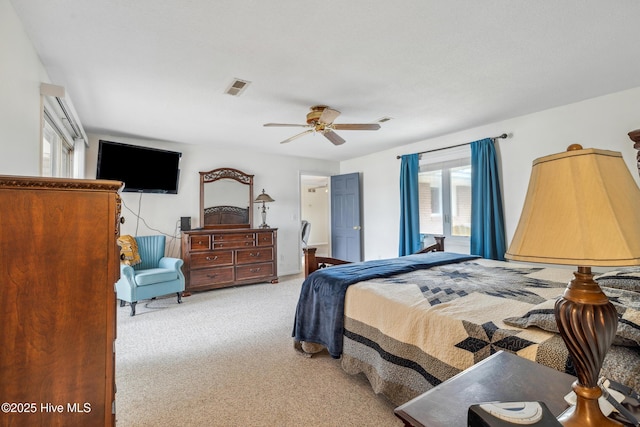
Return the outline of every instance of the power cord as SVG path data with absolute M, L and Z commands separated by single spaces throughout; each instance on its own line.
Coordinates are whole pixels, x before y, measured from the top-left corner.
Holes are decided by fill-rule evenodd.
M 179 257 L 180 251 L 180 244 L 179 246 L 180 237 L 179 233 L 180 227 L 179 225 L 180 221 L 176 220 L 174 231 L 172 235 L 151 227 L 140 214 L 142 201 L 142 191 L 140 194 L 138 205 L 138 212 L 136 213 L 126 205 L 123 198 L 121 198 L 122 204 L 126 210 L 136 217 L 135 237 L 138 235 L 139 226 L 140 220 L 144 224 L 146 228 L 150 230 L 166 236 L 169 238 L 169 242 L 166 244 L 168 256 Z

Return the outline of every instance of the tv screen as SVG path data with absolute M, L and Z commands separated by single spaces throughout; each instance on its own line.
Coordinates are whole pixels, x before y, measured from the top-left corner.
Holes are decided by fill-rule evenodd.
M 159 193 L 170 194 L 177 194 L 179 177 L 179 161 L 182 153 L 115 142 L 100 140 L 97 164 L 96 179 L 118 180 L 124 182 L 124 192 Z

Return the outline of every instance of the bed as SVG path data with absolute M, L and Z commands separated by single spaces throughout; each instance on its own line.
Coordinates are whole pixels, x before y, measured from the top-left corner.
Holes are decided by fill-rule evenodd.
M 441 242 L 423 253 L 393 259 L 350 263 L 314 256 L 313 251 L 306 258 L 308 276 L 302 286 L 293 329 L 294 347 L 307 356 L 326 349 L 333 358 L 340 358 L 342 367 L 348 374 L 365 374 L 376 393 L 384 395 L 395 404 L 399 405 L 421 394 L 499 350 L 504 350 L 564 372 L 575 374 L 564 343 L 555 329 L 553 305 L 572 277 L 572 270 L 511 262 L 492 261 L 471 256 L 444 252 Z M 640 390 L 640 272 L 624 269 L 603 275 L 598 282 L 618 310 L 619 324 L 616 339 L 604 363 L 602 375 Z M 322 264 L 342 264 L 319 269 Z

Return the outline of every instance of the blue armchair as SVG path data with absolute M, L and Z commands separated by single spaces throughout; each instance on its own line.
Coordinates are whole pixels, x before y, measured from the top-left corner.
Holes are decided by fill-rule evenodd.
M 138 301 L 157 297 L 173 293 L 177 293 L 177 302 L 182 303 L 181 294 L 185 288 L 185 278 L 181 270 L 183 259 L 165 257 L 165 236 L 160 234 L 155 236 L 143 236 L 135 237 L 141 262 L 132 266 L 121 264 L 120 273 L 120 278 L 116 284 L 117 297 L 120 301 L 120 305 L 124 306 L 127 301 L 131 305 L 131 316 L 135 316 L 135 308 Z

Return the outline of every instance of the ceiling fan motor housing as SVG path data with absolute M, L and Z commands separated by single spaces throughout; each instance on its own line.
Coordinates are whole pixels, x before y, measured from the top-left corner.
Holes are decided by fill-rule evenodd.
M 324 110 L 329 107 L 322 105 L 318 105 L 310 108 L 311 111 L 307 114 L 306 119 L 307 123 L 311 125 L 315 125 L 318 121 Z

